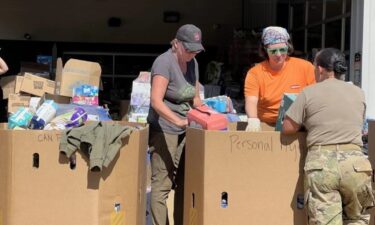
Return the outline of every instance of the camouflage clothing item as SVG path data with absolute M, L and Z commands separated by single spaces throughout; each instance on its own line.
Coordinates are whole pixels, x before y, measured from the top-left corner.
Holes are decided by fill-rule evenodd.
M 359 148 L 351 150 L 335 149 L 325 149 L 325 146 L 311 148 L 307 155 L 305 166 L 305 201 L 307 201 L 307 208 L 309 225 L 365 225 L 369 224 L 370 215 L 366 210 L 374 206 L 374 197 L 372 192 L 371 183 L 372 169 L 369 161 Z

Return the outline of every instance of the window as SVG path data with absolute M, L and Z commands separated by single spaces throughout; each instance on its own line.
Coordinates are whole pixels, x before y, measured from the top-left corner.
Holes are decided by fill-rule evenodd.
M 316 23 L 321 21 L 323 17 L 322 18 L 323 12 L 323 2 L 318 0 L 311 0 L 307 2 L 308 8 L 308 21 L 307 19 L 308 24 L 311 24 Z
M 336 20 L 331 22 L 326 23 L 325 31 L 325 47 L 333 47 L 339 49 L 341 49 L 341 36 L 342 34 L 341 29 L 342 31 L 341 24 L 341 18 L 340 20 Z
M 350 26 L 351 0 L 290 0 L 290 25 L 289 29 L 293 37 L 293 44 L 295 45 L 296 49 L 302 51 L 305 57 L 312 55 L 312 49 L 328 47 L 334 47 L 346 52 L 349 52 L 350 44 Z

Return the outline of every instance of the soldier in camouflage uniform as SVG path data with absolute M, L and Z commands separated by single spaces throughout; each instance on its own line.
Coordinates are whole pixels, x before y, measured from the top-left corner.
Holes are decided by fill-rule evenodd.
M 302 125 L 306 128 L 308 151 L 304 168 L 305 174 L 305 201 L 307 205 L 308 221 L 310 225 L 362 225 L 369 224 L 370 215 L 367 210 L 374 206 L 374 198 L 371 185 L 372 171 L 370 162 L 361 150 L 362 145 L 361 130 L 364 120 L 366 106 L 363 91 L 359 88 L 340 79 L 347 70 L 344 54 L 337 49 L 327 48 L 318 52 L 315 58 L 315 71 L 318 84 L 307 87 L 300 93 L 296 100 L 287 111 L 283 124 L 283 133 L 288 134 L 297 132 Z

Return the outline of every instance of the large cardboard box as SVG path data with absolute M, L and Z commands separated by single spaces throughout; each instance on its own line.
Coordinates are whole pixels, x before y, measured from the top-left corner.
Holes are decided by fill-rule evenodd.
M 57 62 L 56 77 L 55 81 L 56 81 L 56 94 L 64 96 L 72 97 L 73 92 L 73 88 L 78 85 L 87 84 L 99 87 L 100 85 L 101 68 L 99 63 L 81 60 L 73 59 L 69 59 L 61 70 L 62 63 L 59 59 Z
M 3 99 L 8 99 L 9 95 L 12 94 L 17 94 L 19 93 L 21 84 L 23 79 L 23 76 L 5 76 L 0 79 L 0 85 L 3 91 Z
M 16 94 L 9 94 L 8 103 L 8 113 L 15 113 L 19 108 L 20 107 L 29 107 L 31 96 L 20 95 Z
M 373 173 L 374 173 L 375 165 L 375 120 L 369 120 L 368 123 L 368 156 L 373 169 Z M 373 208 L 370 210 L 371 214 L 370 224 L 374 224 L 375 218 L 375 208 Z M 375 182 L 374 177 L 373 175 L 372 183 L 373 193 L 375 193 Z
M 210 131 L 192 128 L 187 128 L 185 179 L 184 210 L 184 225 L 226 225 L 231 224 L 236 225 L 251 224 L 274 225 L 307 225 L 307 219 L 304 208 L 303 194 L 303 166 L 306 153 L 305 134 L 301 133 L 290 136 L 284 136 L 275 131 L 249 132 L 239 131 L 245 128 L 247 124 L 238 124 L 237 130 L 223 131 Z M 275 128 L 262 126 L 262 130 L 269 130 Z
M 51 80 L 38 76 L 27 73 L 25 73 L 22 82 L 20 89 L 20 91 L 31 94 L 37 96 L 43 96 L 45 93 L 54 94 L 55 90 L 55 82 Z
M 78 152 L 76 156 L 76 166 L 72 168 L 65 156 L 60 155 L 58 149 L 61 133 L 57 131 L 45 131 L 29 130 L 25 131 L 0 129 L 0 138 L 2 142 L 0 146 L 0 225 L 68 225 L 144 225 L 146 212 L 145 204 L 146 190 L 146 156 L 147 146 L 148 126 L 144 128 L 133 132 L 129 137 L 123 139 L 124 145 L 109 166 L 100 172 L 89 172 L 87 159 Z

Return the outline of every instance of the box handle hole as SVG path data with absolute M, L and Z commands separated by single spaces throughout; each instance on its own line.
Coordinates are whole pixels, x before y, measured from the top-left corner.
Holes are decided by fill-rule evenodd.
M 192 208 L 195 208 L 195 193 L 192 193 Z
M 220 204 L 221 202 L 221 208 L 227 208 L 228 206 L 228 193 L 226 192 L 222 192 L 221 195 L 221 199 Z
M 39 154 L 38 153 L 34 153 L 33 156 L 33 167 L 35 168 L 39 168 Z
M 297 197 L 296 202 L 297 200 L 297 209 L 303 209 L 304 207 L 304 195 L 302 194 L 298 194 Z
M 76 155 L 72 155 L 69 159 L 69 165 L 71 170 L 74 170 L 76 167 L 76 163 L 77 165 L 76 160 Z

